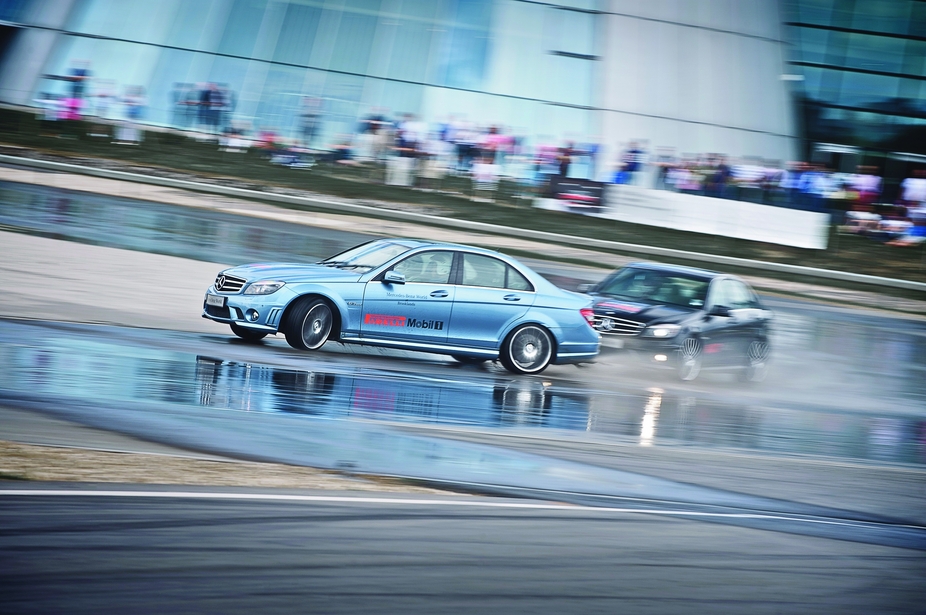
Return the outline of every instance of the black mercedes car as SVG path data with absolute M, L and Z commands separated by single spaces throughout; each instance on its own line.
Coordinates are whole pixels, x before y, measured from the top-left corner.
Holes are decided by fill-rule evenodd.
M 634 263 L 614 272 L 598 284 L 579 288 L 594 298 L 594 327 L 602 334 L 604 344 L 621 346 L 637 353 L 653 363 L 674 367 L 682 380 L 694 380 L 703 367 L 735 369 L 741 380 L 759 382 L 765 378 L 769 356 L 769 322 L 773 314 L 763 306 L 749 284 L 734 276 L 701 269 L 652 263 Z

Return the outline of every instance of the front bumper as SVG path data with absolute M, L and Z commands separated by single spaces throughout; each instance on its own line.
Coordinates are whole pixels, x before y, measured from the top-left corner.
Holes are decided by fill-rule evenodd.
M 602 345 L 606 347 L 618 348 L 641 361 L 657 366 L 666 367 L 674 367 L 681 337 L 677 336 L 668 339 L 646 338 L 639 336 L 623 336 L 602 334 Z
M 212 286 L 207 292 L 203 302 L 202 317 L 221 323 L 232 324 L 258 331 L 269 333 L 274 333 L 278 331 L 284 310 L 293 294 L 284 291 L 285 287 L 269 295 L 222 294 L 217 292 Z M 208 296 L 224 298 L 224 306 L 211 305 L 207 302 Z

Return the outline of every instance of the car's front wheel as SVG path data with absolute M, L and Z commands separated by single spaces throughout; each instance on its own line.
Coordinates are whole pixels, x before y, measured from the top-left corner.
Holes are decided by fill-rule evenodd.
M 743 381 L 759 383 L 765 380 L 768 369 L 768 363 L 770 352 L 769 344 L 763 340 L 753 340 L 750 344 L 747 349 L 745 360 L 745 367 L 739 374 L 741 380 Z
M 534 374 L 542 372 L 550 363 L 553 357 L 554 344 L 551 334 L 544 328 L 538 325 L 525 325 L 516 329 L 508 336 L 503 344 L 500 355 L 500 359 L 504 367 L 513 373 L 524 374 Z
M 257 331 L 243 327 L 234 323 L 230 323 L 230 327 L 233 333 L 244 341 L 251 342 L 256 342 L 261 340 L 268 334 L 265 332 Z
M 691 381 L 697 378 L 700 372 L 702 363 L 702 346 L 700 340 L 693 337 L 684 340 L 678 350 L 677 363 L 677 373 L 679 378 L 684 381 Z
M 287 317 L 287 322 L 284 332 L 287 341 L 292 347 L 303 350 L 315 350 L 321 347 L 327 340 L 332 330 L 334 323 L 334 315 L 330 304 L 322 298 L 302 299 L 298 304 L 292 307 Z

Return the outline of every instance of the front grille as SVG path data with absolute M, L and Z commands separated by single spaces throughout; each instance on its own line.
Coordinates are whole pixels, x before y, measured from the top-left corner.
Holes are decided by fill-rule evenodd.
M 214 286 L 217 291 L 224 293 L 239 293 L 247 280 L 226 274 L 217 276 Z
M 222 307 L 209 305 L 205 305 L 205 309 L 206 313 L 212 316 L 225 319 L 230 319 L 230 311 L 228 306 Z
M 634 336 L 639 334 L 645 328 L 645 324 L 636 321 L 608 316 L 602 316 L 596 315 L 594 321 L 593 327 L 601 333 L 622 336 Z

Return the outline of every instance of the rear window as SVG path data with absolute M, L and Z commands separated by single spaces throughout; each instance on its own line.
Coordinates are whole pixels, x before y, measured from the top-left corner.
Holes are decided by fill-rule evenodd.
M 463 253 L 463 264 L 462 285 L 496 288 L 525 291 L 533 291 L 532 285 L 522 274 L 506 263 L 493 257 L 468 253 Z

